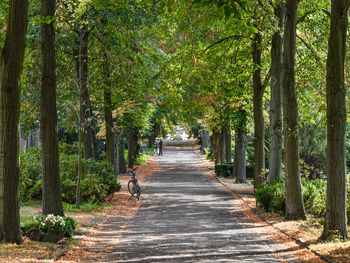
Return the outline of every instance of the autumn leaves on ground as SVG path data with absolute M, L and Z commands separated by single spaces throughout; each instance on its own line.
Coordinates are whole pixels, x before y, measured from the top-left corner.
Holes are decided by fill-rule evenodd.
M 130 197 L 126 187 L 129 177 L 124 175 L 118 179 L 122 186 L 122 190 L 114 194 L 112 201 L 106 202 L 106 207 L 92 213 L 66 213 L 78 220 L 79 226 L 73 239 L 69 240 L 65 239 L 57 244 L 33 242 L 26 239 L 21 245 L 7 244 L 1 244 L 0 249 L 0 256 L 1 262 L 38 262 L 56 258 L 58 262 L 79 262 L 81 257 L 88 258 L 95 258 L 97 262 L 101 259 L 108 250 L 91 250 L 87 251 L 85 248 L 93 246 L 96 241 L 94 238 L 103 228 L 102 223 L 110 216 L 134 216 L 142 204 L 142 199 L 139 201 Z M 242 217 L 246 217 L 260 225 L 262 221 L 251 208 L 273 225 L 266 224 L 261 230 L 261 233 L 278 242 L 287 246 L 289 251 L 290 257 L 294 259 L 298 258 L 302 262 L 324 262 L 321 258 L 317 256 L 291 238 L 279 231 L 274 231 L 276 228 L 287 232 L 291 237 L 300 239 L 308 244 L 312 250 L 313 249 L 337 262 L 348 262 L 350 257 L 349 242 L 342 242 L 338 240 L 333 240 L 332 242 L 320 243 L 316 240 L 319 236 L 321 227 L 316 219 L 309 218 L 309 221 L 284 221 L 283 217 L 275 214 L 267 213 L 255 206 L 255 198 L 249 194 L 242 197 Z M 139 166 L 137 170 L 138 174 L 137 178 L 142 186 L 147 185 L 147 177 L 156 172 L 160 169 L 157 163 L 153 160 L 149 161 Z M 113 243 L 117 245 L 127 225 L 120 227 L 117 233 L 113 233 Z M 209 175 L 215 180 L 212 171 L 212 165 L 204 159 L 202 164 L 210 169 Z M 34 213 L 38 212 L 39 207 L 25 207 L 24 209 Z M 240 198 L 234 193 L 232 193 L 234 199 Z M 282 262 L 286 262 L 285 255 L 281 258 Z

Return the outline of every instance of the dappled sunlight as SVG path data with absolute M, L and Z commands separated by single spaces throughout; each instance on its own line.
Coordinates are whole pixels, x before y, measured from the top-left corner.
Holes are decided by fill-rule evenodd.
M 301 258 L 308 260 L 303 262 L 318 262 L 313 254 L 303 249 L 292 240 L 278 235 L 275 229 L 258 218 L 252 211 L 249 206 L 214 179 L 196 152 L 179 150 L 169 146 L 164 148 L 164 156 L 153 158 L 160 164 L 158 168 L 153 170 L 152 176 L 147 178 L 141 186 L 143 191 L 140 202 L 129 197 L 126 192 L 121 192 L 118 196 L 117 204 L 106 220 L 79 247 L 72 250 L 63 260 L 77 260 L 76 254 L 80 255 L 79 261 L 87 262 L 94 262 L 97 257 L 99 262 L 167 262 L 274 262 L 297 261 Z M 120 181 L 124 186 L 127 182 L 127 178 L 122 177 Z

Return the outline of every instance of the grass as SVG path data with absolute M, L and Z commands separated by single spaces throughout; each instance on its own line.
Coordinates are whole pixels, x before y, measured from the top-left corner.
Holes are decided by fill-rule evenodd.
M 75 204 L 63 203 L 64 211 L 66 212 L 79 213 L 83 212 L 87 213 L 104 210 L 109 210 L 111 207 L 111 205 L 101 204 L 94 204 L 84 203 L 79 206 L 79 208 L 77 208 L 77 206 Z
M 66 213 L 82 213 L 93 214 L 96 212 L 104 212 L 108 211 L 111 207 L 111 205 L 107 204 L 89 204 L 87 203 L 81 204 L 79 208 L 77 208 L 75 204 L 71 204 L 63 202 L 63 206 L 65 214 Z M 34 215 L 38 214 L 41 209 L 41 201 L 34 200 L 36 201 L 31 200 L 22 204 L 20 214 L 20 222 L 21 226 L 23 226 L 25 222 L 31 219 Z

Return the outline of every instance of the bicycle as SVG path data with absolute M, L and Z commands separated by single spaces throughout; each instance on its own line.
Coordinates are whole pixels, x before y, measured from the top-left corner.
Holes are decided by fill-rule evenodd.
M 132 197 L 134 197 L 138 199 L 138 201 L 141 194 L 141 189 L 136 178 L 136 175 L 134 171 L 138 168 L 134 168 L 134 169 L 127 172 L 128 176 L 129 175 L 131 174 L 131 178 L 128 183 L 128 189 Z

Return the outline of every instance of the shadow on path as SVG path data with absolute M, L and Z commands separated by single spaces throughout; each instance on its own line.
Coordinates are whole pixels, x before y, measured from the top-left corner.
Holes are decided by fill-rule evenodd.
M 266 224 L 253 222 L 245 216 L 247 207 L 242 205 L 242 201 L 234 197 L 228 192 L 208 174 L 208 170 L 204 169 L 198 152 L 193 149 L 191 142 L 175 143 L 168 142 L 164 149 L 164 155 L 160 157 L 155 157 L 161 168 L 159 172 L 151 176 L 147 185 L 143 190 L 141 207 L 135 217 L 110 217 L 104 224 L 103 228 L 96 238 L 94 247 L 89 250 L 104 253 L 103 260 L 99 258 L 99 262 L 218 262 L 283 262 L 279 257 L 288 248 L 274 242 L 266 229 Z M 96 261 L 96 258 L 86 258 L 83 262 Z M 294 258 L 290 257 L 287 262 L 300 262 Z M 117 237 L 120 230 L 122 235 Z

